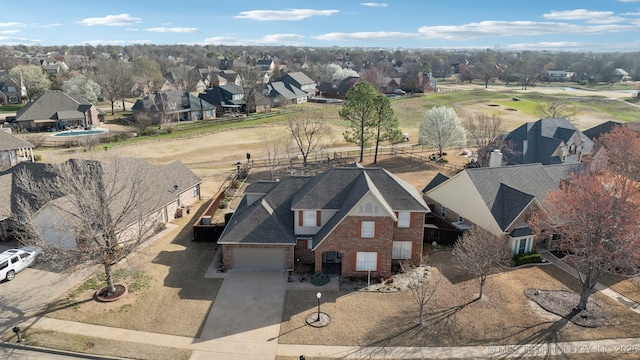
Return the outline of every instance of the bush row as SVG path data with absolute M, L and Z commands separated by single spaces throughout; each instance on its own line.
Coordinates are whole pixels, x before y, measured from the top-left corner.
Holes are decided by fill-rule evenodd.
M 514 257 L 514 261 L 516 266 L 533 263 L 541 263 L 542 261 L 542 256 L 538 253 L 536 251 L 527 254 L 523 254 L 515 255 Z

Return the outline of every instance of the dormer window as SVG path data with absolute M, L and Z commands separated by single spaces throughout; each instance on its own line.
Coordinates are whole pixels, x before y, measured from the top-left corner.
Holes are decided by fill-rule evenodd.
M 303 211 L 303 223 L 302 225 L 306 227 L 315 227 L 316 225 L 316 211 Z

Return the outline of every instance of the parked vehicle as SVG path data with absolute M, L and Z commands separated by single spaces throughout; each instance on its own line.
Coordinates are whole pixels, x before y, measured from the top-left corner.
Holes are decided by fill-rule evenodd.
M 39 247 L 31 246 L 29 247 L 23 247 L 19 249 L 9 249 L 1 253 L 0 254 L 0 280 L 5 280 L 9 281 L 13 280 L 16 274 L 32 265 L 34 263 L 40 260 L 43 255 L 43 250 Z

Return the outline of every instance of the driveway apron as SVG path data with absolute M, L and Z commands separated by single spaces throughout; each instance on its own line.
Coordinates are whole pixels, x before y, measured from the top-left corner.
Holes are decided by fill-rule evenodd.
M 287 277 L 285 272 L 232 271 L 227 273 L 201 333 L 199 341 L 224 342 L 228 344 L 236 344 L 236 349 L 239 350 L 250 343 L 254 345 L 263 344 L 262 350 L 254 349 L 247 352 L 272 352 L 274 357 L 277 350 L 277 342 L 283 310 L 286 290 Z

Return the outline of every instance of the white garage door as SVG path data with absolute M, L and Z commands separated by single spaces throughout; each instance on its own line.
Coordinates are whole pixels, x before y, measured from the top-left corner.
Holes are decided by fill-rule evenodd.
M 244 270 L 285 270 L 285 251 L 281 248 L 234 248 L 232 251 L 232 257 L 233 269 Z

